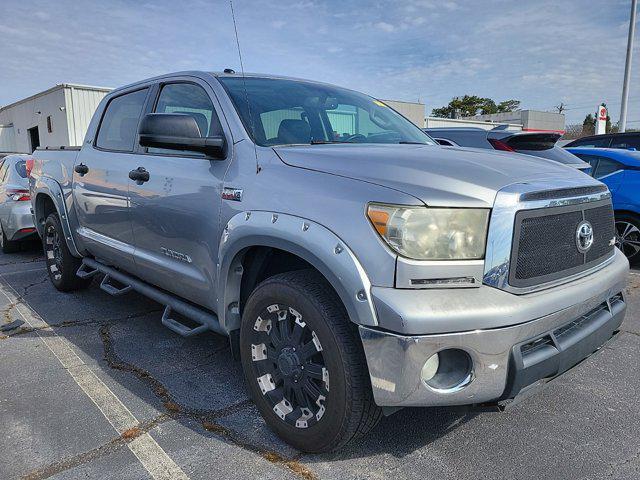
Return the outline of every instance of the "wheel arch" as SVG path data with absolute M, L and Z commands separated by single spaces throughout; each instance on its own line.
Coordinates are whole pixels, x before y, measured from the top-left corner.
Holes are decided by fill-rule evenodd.
M 271 270 L 272 274 L 308 267 L 314 268 L 327 280 L 341 300 L 351 320 L 357 324 L 377 326 L 377 319 L 370 293 L 371 284 L 362 267 L 353 253 L 335 234 L 321 225 L 306 219 L 289 215 L 269 212 L 244 212 L 232 218 L 225 227 L 220 243 L 218 281 L 218 316 L 221 323 L 228 332 L 239 328 L 243 304 L 250 292 L 265 277 L 260 273 L 265 267 L 269 272 L 269 262 L 274 266 L 273 255 L 278 260 L 285 260 L 290 265 L 283 265 L 276 261 L 276 270 Z
M 62 189 L 56 181 L 47 177 L 41 177 L 37 179 L 34 189 L 35 195 L 32 205 L 33 209 L 34 223 L 39 235 L 42 237 L 44 233 L 43 231 L 44 223 L 48 215 L 52 213 L 57 213 L 64 232 L 64 237 L 71 254 L 79 258 L 82 257 L 77 248 L 70 228 L 68 213 L 64 200 Z

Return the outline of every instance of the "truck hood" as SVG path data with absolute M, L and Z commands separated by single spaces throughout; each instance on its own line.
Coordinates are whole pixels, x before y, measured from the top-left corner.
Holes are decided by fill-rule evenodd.
M 579 171 L 554 162 L 530 156 L 479 149 L 445 147 L 425 145 L 385 145 L 330 144 L 326 145 L 284 146 L 273 148 L 283 162 L 291 166 L 308 169 L 360 180 L 395 189 L 414 196 L 430 206 L 475 207 L 492 207 L 496 192 L 510 184 L 542 180 L 576 178 L 585 180 L 585 184 L 593 183 L 592 179 Z

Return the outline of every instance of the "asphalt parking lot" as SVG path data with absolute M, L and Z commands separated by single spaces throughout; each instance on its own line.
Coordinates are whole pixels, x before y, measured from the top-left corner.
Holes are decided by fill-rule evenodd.
M 0 334 L 0 478 L 55 479 L 233 478 L 290 479 L 420 478 L 455 479 L 634 479 L 640 477 L 640 272 L 631 273 L 627 296 L 630 308 L 620 334 L 601 351 L 548 386 L 541 393 L 503 413 L 472 413 L 449 409 L 409 409 L 384 419 L 367 439 L 332 455 L 303 455 L 282 443 L 266 428 L 247 396 L 241 380 L 241 366 L 232 360 L 226 339 L 212 333 L 185 340 L 160 325 L 160 306 L 134 293 L 115 299 L 102 292 L 96 284 L 84 292 L 61 295 L 49 283 L 37 244 L 30 249 L 10 256 L 0 254 L 0 325 L 22 319 L 23 326 Z

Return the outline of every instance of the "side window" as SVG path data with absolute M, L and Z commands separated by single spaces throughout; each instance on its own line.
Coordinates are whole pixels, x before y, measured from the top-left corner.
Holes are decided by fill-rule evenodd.
M 20 160 L 15 164 L 15 168 L 18 174 L 21 178 L 26 179 L 27 177 L 26 164 L 26 160 Z
M 596 178 L 601 178 L 605 176 L 613 173 L 619 170 L 623 170 L 623 165 L 616 161 L 609 159 L 610 158 L 599 157 L 598 163 L 593 175 Z
M 599 157 L 592 155 L 582 154 L 578 153 L 574 153 L 574 155 L 578 157 L 582 160 L 590 164 L 593 170 L 594 169 L 595 169 L 597 165 Z
M 594 137 L 583 139 L 579 139 L 571 144 L 572 147 L 585 147 L 606 148 L 610 145 L 611 137 L 605 136 L 601 138 Z
M 3 161 L 2 165 L 0 167 L 0 182 L 4 182 L 10 163 L 9 161 Z
M 135 142 L 137 137 L 137 129 L 139 120 L 146 98 L 148 89 L 143 89 L 113 98 L 108 104 L 100 125 L 96 142 L 97 147 L 111 150 L 127 152 L 133 151 Z
M 204 89 L 198 85 L 188 83 L 164 84 L 160 93 L 154 112 L 159 113 L 177 113 L 190 115 L 194 118 L 199 128 L 201 137 L 218 135 L 222 133 L 222 129 L 210 98 Z M 148 152 L 153 153 L 171 153 L 175 154 L 177 150 L 172 150 L 157 148 L 148 148 Z M 194 155 L 204 155 L 199 152 L 193 152 Z
M 635 148 L 636 150 L 640 150 L 640 135 L 623 135 L 625 136 L 614 137 L 613 141 L 611 145 L 612 148 L 620 148 L 624 149 Z

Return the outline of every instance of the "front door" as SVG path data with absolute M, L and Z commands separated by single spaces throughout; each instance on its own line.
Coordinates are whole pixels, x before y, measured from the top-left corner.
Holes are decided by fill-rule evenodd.
M 149 148 L 142 151 L 137 166 L 146 169 L 150 175 L 148 181 L 132 182 L 130 187 L 131 217 L 136 248 L 134 253 L 137 275 L 148 282 L 208 308 L 215 309 L 215 297 L 213 293 L 216 277 L 217 240 L 220 236 L 219 213 L 223 178 L 228 162 L 210 159 L 198 152 L 170 150 Z M 223 133 L 206 84 L 190 82 L 161 84 L 154 109 L 155 113 L 179 113 L 193 115 L 203 137 Z
M 138 124 L 147 98 L 148 88 L 143 88 L 114 97 L 108 103 L 93 144 L 85 144 L 79 154 L 74 168 L 73 179 L 74 204 L 81 227 L 78 232 L 86 249 L 100 260 L 120 267 L 129 271 L 133 271 L 133 238 L 129 210 L 129 172 L 137 166 L 139 156 L 134 154 Z

